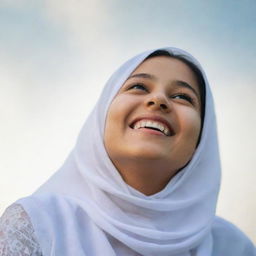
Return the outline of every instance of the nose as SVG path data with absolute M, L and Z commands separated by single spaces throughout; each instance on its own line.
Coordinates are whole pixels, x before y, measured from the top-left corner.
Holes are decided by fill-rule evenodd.
M 152 95 L 147 99 L 146 105 L 153 110 L 160 110 L 165 112 L 169 112 L 170 110 L 170 104 L 166 98 L 166 96 L 160 93 Z

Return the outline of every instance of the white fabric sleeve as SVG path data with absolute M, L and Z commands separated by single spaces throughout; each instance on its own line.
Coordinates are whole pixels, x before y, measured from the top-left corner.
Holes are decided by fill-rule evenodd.
M 32 224 L 28 215 L 20 204 L 13 204 L 7 208 L 3 215 L 0 219 L 0 255 L 3 256 L 42 256 L 42 254 L 39 243 L 37 241 Z

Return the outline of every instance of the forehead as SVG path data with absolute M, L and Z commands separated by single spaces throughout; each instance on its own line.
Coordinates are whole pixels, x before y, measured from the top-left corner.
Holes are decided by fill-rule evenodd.
M 158 57 L 154 57 L 147 59 L 143 62 L 134 70 L 132 74 L 140 73 L 145 72 L 150 72 L 151 74 L 155 74 L 161 77 L 165 77 L 167 78 L 172 76 L 174 78 L 181 78 L 185 79 L 196 80 L 196 76 L 194 72 L 192 70 L 187 64 L 180 60 L 172 57 L 162 56 L 156 56 Z

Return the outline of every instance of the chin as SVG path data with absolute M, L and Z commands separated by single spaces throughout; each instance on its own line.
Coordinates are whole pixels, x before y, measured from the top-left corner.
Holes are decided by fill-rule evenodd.
M 133 146 L 132 148 L 126 151 L 126 157 L 128 157 L 129 156 L 138 160 L 146 160 L 144 159 L 153 160 L 160 160 L 166 158 L 166 154 L 164 154 L 163 149 L 158 147 L 150 147 L 149 145 L 145 146 L 146 145 L 142 146 L 137 145 L 136 147 Z

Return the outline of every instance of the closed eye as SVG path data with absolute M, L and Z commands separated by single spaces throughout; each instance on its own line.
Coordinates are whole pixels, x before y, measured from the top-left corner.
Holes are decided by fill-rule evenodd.
M 185 94 L 176 94 L 172 96 L 171 97 L 171 98 L 184 100 L 190 102 L 192 104 L 194 104 L 194 100 L 189 95 Z

